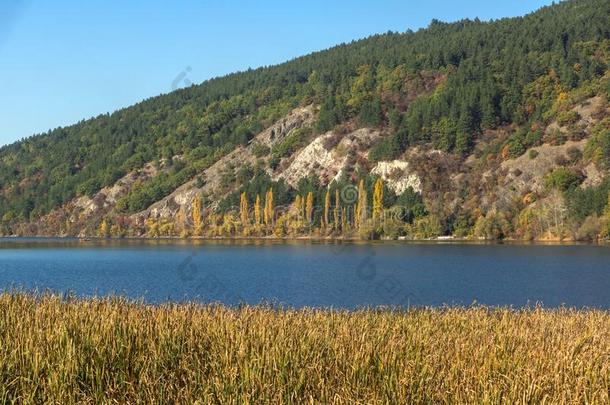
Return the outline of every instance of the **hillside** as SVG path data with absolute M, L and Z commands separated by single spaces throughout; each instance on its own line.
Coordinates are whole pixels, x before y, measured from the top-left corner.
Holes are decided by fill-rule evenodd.
M 377 35 L 270 67 L 233 74 L 147 100 L 131 107 L 37 135 L 0 149 L 0 233 L 5 235 L 196 236 L 281 236 L 426 238 L 447 235 L 464 237 L 538 239 L 593 239 L 607 237 L 610 231 L 610 3 L 606 0 L 567 0 L 523 17 L 488 22 L 466 20 L 453 23 L 434 21 L 425 30 Z

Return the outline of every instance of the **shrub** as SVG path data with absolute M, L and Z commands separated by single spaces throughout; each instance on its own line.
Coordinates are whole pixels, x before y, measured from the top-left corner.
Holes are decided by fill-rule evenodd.
M 602 227 L 602 223 L 597 215 L 591 215 L 585 219 L 584 223 L 580 226 L 577 232 L 576 237 L 577 240 L 586 241 L 591 241 L 596 240 L 600 233 Z
M 584 179 L 581 173 L 577 173 L 576 171 L 568 169 L 562 167 L 555 170 L 546 176 L 545 181 L 545 186 L 549 189 L 556 189 L 564 192 L 577 187 L 581 184 Z
M 554 162 L 559 166 L 566 166 L 569 162 L 569 160 L 563 155 L 559 155 L 555 157 Z
M 274 155 L 269 159 L 269 167 L 274 170 L 278 167 L 281 160 L 280 156 Z
M 564 144 L 567 140 L 567 136 L 562 132 L 558 129 L 555 128 L 547 131 L 544 136 L 544 140 L 545 142 L 555 146 Z
M 509 235 L 511 230 L 510 224 L 506 219 L 503 213 L 493 211 L 484 216 L 480 216 L 475 223 L 475 229 L 474 231 L 476 236 L 489 240 L 499 240 Z
M 584 127 L 577 125 L 570 125 L 568 128 L 568 132 L 567 139 L 573 141 L 579 141 L 587 137 L 587 133 Z
M 582 152 L 578 148 L 573 146 L 573 147 L 568 148 L 567 153 L 569 159 L 571 163 L 575 163 L 580 160 L 582 156 Z
M 568 111 L 560 112 L 557 118 L 557 123 L 561 126 L 565 126 L 570 125 L 575 123 L 580 119 L 580 115 L 575 111 Z
M 272 151 L 273 155 L 281 158 L 292 154 L 305 145 L 308 139 L 312 132 L 310 128 L 299 128 L 290 132 L 282 141 L 275 145 Z
M 585 150 L 587 158 L 591 158 L 598 168 L 605 169 L 610 168 L 610 129 L 604 128 L 603 123 L 601 123 L 595 130 L 592 138 L 588 142 Z M 610 127 L 610 120 L 608 120 L 604 123 Z
M 442 225 L 440 219 L 435 215 L 430 215 L 416 219 L 411 228 L 412 232 L 412 236 L 417 239 L 427 239 L 437 237 L 442 235 Z
M 267 146 L 259 142 L 255 142 L 252 147 L 252 153 L 253 153 L 255 157 L 259 158 L 265 156 L 267 156 L 270 152 L 270 148 Z
M 541 144 L 542 138 L 543 138 L 542 133 L 539 129 L 535 131 L 529 131 L 526 136 L 525 138 L 525 142 L 527 146 L 537 146 Z
M 508 143 L 508 151 L 510 158 L 516 158 L 520 156 L 524 153 L 525 153 L 526 149 L 521 140 L 522 139 L 515 139 Z
M 529 152 L 529 158 L 531 159 L 535 159 L 539 154 L 539 152 L 537 150 L 533 149 L 532 148 Z

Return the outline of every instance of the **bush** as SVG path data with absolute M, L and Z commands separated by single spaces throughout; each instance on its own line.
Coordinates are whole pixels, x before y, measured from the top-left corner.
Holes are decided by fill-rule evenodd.
M 511 159 L 512 158 L 516 158 L 520 156 L 524 153 L 525 153 L 526 149 L 522 142 L 521 138 L 517 138 L 512 140 L 508 143 L 508 153 Z
M 582 173 L 577 173 L 576 171 L 568 169 L 562 167 L 555 170 L 546 176 L 545 181 L 545 186 L 549 189 L 556 189 L 563 192 L 573 189 L 577 187 L 581 184 L 584 179 Z
M 273 155 L 269 160 L 269 167 L 274 170 L 279 166 L 281 159 L 279 156 L 275 155 Z
M 510 234 L 511 228 L 503 213 L 493 211 L 484 216 L 479 217 L 476 222 L 474 231 L 476 236 L 489 240 L 498 240 L 502 239 Z
M 569 160 L 563 155 L 559 155 L 555 157 L 554 162 L 559 166 L 566 166 L 569 162 Z
M 77 195 L 84 195 L 89 197 L 93 197 L 101 188 L 101 182 L 97 178 L 93 178 L 88 180 L 81 184 L 77 188 Z
M 417 219 L 410 228 L 411 228 L 411 236 L 417 239 L 428 239 L 437 237 L 442 235 L 442 225 L 440 220 L 437 216 L 433 215 L 422 217 Z
M 566 111 L 559 113 L 559 114 L 557 118 L 557 123 L 561 126 L 565 126 L 570 125 L 575 123 L 580 119 L 580 115 L 577 112 L 573 111 Z
M 267 146 L 259 142 L 255 142 L 252 147 L 252 153 L 253 153 L 255 157 L 259 158 L 265 156 L 267 156 L 270 152 L 270 148 Z
M 533 149 L 532 148 L 529 152 L 529 157 L 530 159 L 534 159 L 539 156 L 539 152 L 537 150 Z
M 587 137 L 588 135 L 584 127 L 576 125 L 570 125 L 568 128 L 568 132 L 567 139 L 573 141 L 579 141 Z
M 571 163 L 575 163 L 580 160 L 582 156 L 582 152 L 578 148 L 573 146 L 573 147 L 568 148 L 567 153 L 569 159 Z
M 587 158 L 591 158 L 598 168 L 605 169 L 610 168 L 610 130 L 602 127 L 600 123 L 600 128 L 596 128 L 593 137 L 588 142 L 585 150 Z M 610 126 L 610 120 L 606 120 L 605 124 Z
M 532 131 L 528 132 L 525 138 L 525 142 L 527 146 L 531 147 L 532 146 L 537 146 L 541 144 L 542 138 L 542 134 L 540 130 L 535 130 L 537 131 Z
M 556 146 L 561 145 L 565 143 L 567 139 L 567 137 L 564 133 L 557 129 L 553 129 L 546 132 L 544 137 L 544 141 L 552 145 Z
M 311 129 L 307 128 L 299 128 L 290 132 L 282 141 L 275 145 L 272 151 L 273 155 L 281 158 L 292 154 L 305 145 L 308 139 L 311 134 Z
M 597 215 L 591 215 L 585 219 L 584 223 L 580 226 L 577 232 L 576 237 L 577 240 L 586 241 L 591 241 L 596 240 L 600 233 L 602 227 L 602 223 Z

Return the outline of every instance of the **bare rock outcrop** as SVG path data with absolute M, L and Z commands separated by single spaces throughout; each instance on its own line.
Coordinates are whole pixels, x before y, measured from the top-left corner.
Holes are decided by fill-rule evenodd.
M 308 145 L 296 154 L 294 158 L 287 167 L 273 174 L 274 180 L 282 179 L 292 186 L 296 186 L 300 179 L 312 174 L 318 176 L 323 184 L 327 184 L 334 180 L 339 178 L 342 174 L 350 171 L 358 160 L 367 156 L 369 149 L 381 136 L 379 131 L 366 128 L 362 128 L 344 135 L 338 134 L 331 131 L 316 138 Z
M 393 160 L 395 161 L 383 162 L 379 162 L 373 169 L 371 173 L 380 177 L 385 181 L 387 185 L 396 195 L 400 195 L 410 187 L 416 192 L 422 192 L 422 182 L 418 175 L 410 170 L 409 162 L 400 160 Z

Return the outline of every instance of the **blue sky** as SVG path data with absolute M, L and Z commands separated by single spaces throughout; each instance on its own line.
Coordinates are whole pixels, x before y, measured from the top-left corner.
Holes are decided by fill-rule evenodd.
M 426 27 L 432 18 L 448 21 L 478 17 L 485 20 L 526 14 L 552 2 L 544 0 L 509 0 L 499 1 L 477 0 L 401 0 L 346 0 L 332 1 L 312 0 L 301 2 L 273 0 L 264 2 L 185 0 L 171 2 L 159 0 L 135 0 L 129 1 L 103 0 L 4 0 L 0 6 L 0 145 L 31 135 L 133 104 L 145 98 L 171 91 L 174 85 L 189 82 L 199 83 L 205 79 L 244 69 L 277 63 L 340 43 L 378 33 Z

